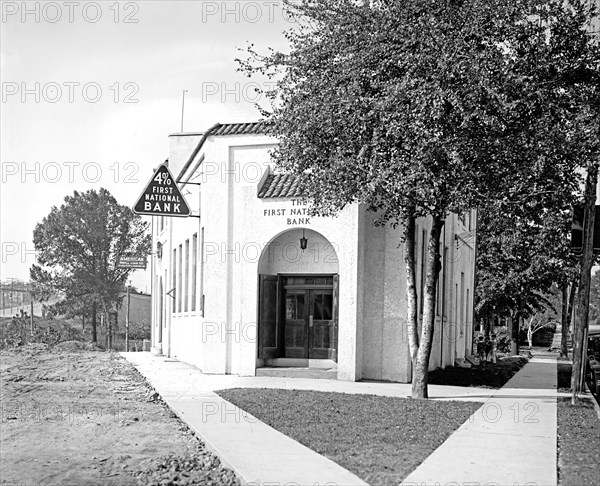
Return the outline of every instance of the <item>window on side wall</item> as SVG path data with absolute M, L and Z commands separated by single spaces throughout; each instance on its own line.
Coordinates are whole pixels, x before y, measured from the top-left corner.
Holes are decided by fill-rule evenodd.
M 197 233 L 192 236 L 192 263 L 191 292 L 191 310 L 192 312 L 196 311 L 197 287 L 197 253 L 198 235 Z
M 177 250 L 173 248 L 172 266 L 171 264 L 172 272 L 172 289 L 171 296 L 173 299 L 172 313 L 176 313 L 177 310 L 176 305 L 176 298 L 178 294 L 177 283 Z
M 189 297 L 189 282 L 190 258 L 189 260 L 190 252 L 190 242 L 188 238 L 185 242 L 185 278 L 184 276 L 185 282 L 184 287 L 185 291 L 184 296 L 184 312 L 188 312 L 189 304 L 188 305 Z
M 180 290 L 177 294 L 177 308 L 179 313 L 183 312 L 182 311 L 182 273 L 183 275 L 182 268 L 182 263 L 183 259 L 182 256 L 183 250 L 183 246 L 184 245 L 180 244 L 178 250 L 178 264 L 177 281 L 177 285 Z

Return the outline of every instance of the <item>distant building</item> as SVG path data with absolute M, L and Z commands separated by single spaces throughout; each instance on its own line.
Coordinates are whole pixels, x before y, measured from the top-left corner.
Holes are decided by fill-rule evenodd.
M 114 349 L 124 350 L 125 344 L 125 339 L 127 315 L 128 306 L 129 308 L 129 334 L 130 350 L 142 350 L 142 341 L 151 339 L 152 307 L 152 295 L 135 292 L 130 292 L 129 303 L 125 291 L 121 295 L 123 299 L 121 305 L 118 309 L 116 319 L 116 330 L 112 345 Z
M 204 373 L 254 375 L 264 366 L 291 366 L 335 369 L 339 380 L 369 379 L 411 382 L 411 366 L 406 335 L 406 282 L 400 229 L 373 227 L 374 215 L 358 204 L 351 205 L 334 218 L 310 217 L 294 176 L 277 173 L 268 153 L 278 142 L 263 133 L 260 123 L 217 125 L 204 134 L 195 133 L 171 135 L 169 165 L 196 218 L 153 217 L 153 314 L 152 337 L 153 351 L 196 365 Z M 472 353 L 472 333 L 476 213 L 448 216 L 442 236 L 442 259 L 431 368 L 448 366 Z M 416 234 L 417 275 L 419 294 L 423 295 L 426 244 L 430 223 L 425 219 L 418 219 Z M 419 316 L 424 307 L 419 299 Z

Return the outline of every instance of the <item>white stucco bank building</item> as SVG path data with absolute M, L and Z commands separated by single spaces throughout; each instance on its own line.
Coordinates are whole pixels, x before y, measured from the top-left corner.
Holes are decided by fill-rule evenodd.
M 342 380 L 366 379 L 411 382 L 411 369 L 406 332 L 406 281 L 400 229 L 373 227 L 373 215 L 356 203 L 333 218 L 310 217 L 294 176 L 278 174 L 268 155 L 278 141 L 262 133 L 260 123 L 216 125 L 204 133 L 171 134 L 169 166 L 195 217 L 152 217 L 153 249 L 152 261 L 153 309 L 152 341 L 153 351 L 194 365 L 206 373 L 252 376 L 280 366 L 328 370 Z M 431 368 L 450 366 L 471 352 L 475 247 L 475 213 L 447 217 L 442 242 L 442 270 L 440 277 Z M 416 241 L 417 279 L 421 314 L 425 246 L 429 229 L 427 220 L 417 220 Z

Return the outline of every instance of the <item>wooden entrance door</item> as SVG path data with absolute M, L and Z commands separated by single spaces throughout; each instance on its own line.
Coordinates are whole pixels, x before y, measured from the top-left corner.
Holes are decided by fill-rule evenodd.
M 285 289 L 285 326 L 284 331 L 285 353 L 285 357 L 292 358 L 308 358 L 309 331 L 308 326 L 308 292 L 304 289 Z
M 290 358 L 337 359 L 338 295 L 338 276 L 291 276 L 259 275 L 259 335 L 258 358 L 272 358 L 285 357 Z
M 307 290 L 309 299 L 308 312 L 309 339 L 308 354 L 308 358 L 321 359 L 336 359 L 336 350 L 337 346 L 336 331 L 334 319 L 334 306 L 333 289 Z
M 259 282 L 259 348 L 258 350 L 259 358 L 276 358 L 281 356 L 282 344 L 281 320 L 279 319 L 280 311 L 281 277 L 272 275 L 259 275 Z
M 286 358 L 337 359 L 337 332 L 335 314 L 334 290 L 330 288 L 316 289 L 296 289 L 285 289 L 285 318 L 284 339 L 285 345 L 284 352 Z

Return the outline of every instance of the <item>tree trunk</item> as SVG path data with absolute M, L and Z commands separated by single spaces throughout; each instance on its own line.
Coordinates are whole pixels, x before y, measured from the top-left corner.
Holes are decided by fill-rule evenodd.
M 574 279 L 572 283 L 570 288 L 569 303 L 567 314 L 567 318 L 568 326 L 567 337 L 570 333 L 571 337 L 571 341 L 573 342 L 573 329 L 572 327 L 573 313 L 575 302 L 575 298 L 577 293 L 578 283 L 578 279 Z
M 105 312 L 104 315 L 105 322 L 107 323 L 107 345 L 108 349 L 112 349 L 112 343 L 113 339 L 112 330 L 113 330 L 112 321 L 111 315 L 107 312 Z
M 413 368 L 416 364 L 416 358 L 419 345 L 417 314 L 417 300 L 415 260 L 415 219 L 411 211 L 407 219 L 404 234 L 404 257 L 406 269 L 407 287 L 407 329 L 410 355 Z
M 569 286 L 566 281 L 562 286 L 562 302 L 561 325 L 561 344 L 560 355 L 563 357 L 568 357 L 567 341 L 569 325 L 568 319 L 569 299 Z
M 426 274 L 421 337 L 416 359 L 416 364 L 413 369 L 412 386 L 412 398 L 428 398 L 428 389 L 427 387 L 429 362 L 433 339 L 435 316 L 436 294 L 437 284 L 440 267 L 440 255 L 439 251 L 440 235 L 445 221 L 440 216 L 433 216 L 432 221 L 432 226 L 429 237 L 427 253 Z
M 533 346 L 532 345 L 532 341 L 534 332 L 532 328 L 534 317 L 530 317 L 532 318 L 529 320 L 527 331 L 527 336 L 529 348 L 530 350 Z
M 490 337 L 490 334 L 492 334 L 494 328 L 496 317 L 494 314 L 487 319 L 487 326 L 485 330 L 485 337 L 486 339 Z
M 517 311 L 515 318 L 513 329 L 513 334 L 512 338 L 511 349 L 514 349 L 514 355 L 519 355 L 520 351 L 519 340 L 521 317 Z
M 92 341 L 93 343 L 97 343 L 97 307 L 95 301 L 92 305 L 91 327 L 92 333 Z
M 572 398 L 572 404 L 576 403 L 577 397 L 581 384 L 581 371 L 584 342 L 584 336 L 588 326 L 591 271 L 593 264 L 593 240 L 595 213 L 596 189 L 598 181 L 598 173 L 600 162 L 594 161 L 589 163 L 586 181 L 585 194 L 584 223 L 582 253 L 580 269 L 579 286 L 575 308 L 573 355 L 573 362 L 571 382 Z
M 519 316 L 518 312 L 513 316 L 509 317 L 508 333 L 510 337 L 511 341 L 511 356 L 516 356 L 519 352 L 518 342 L 519 324 Z

